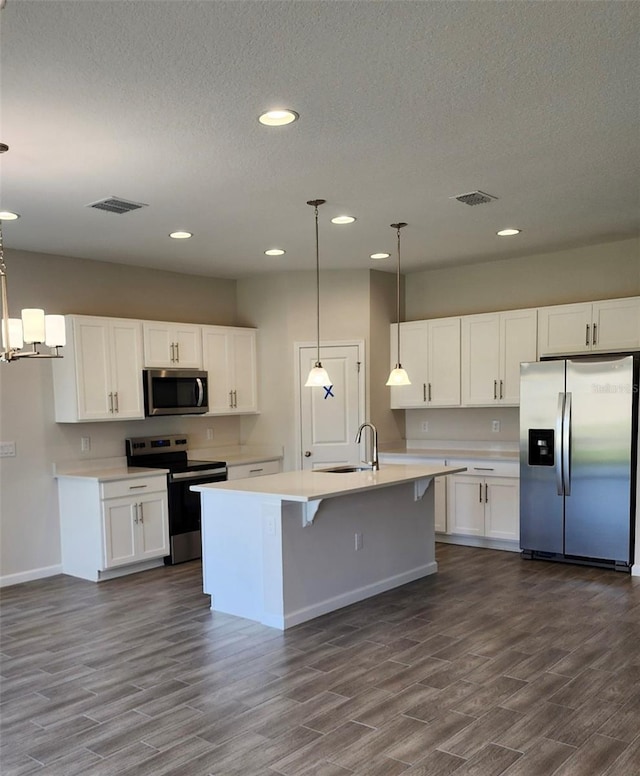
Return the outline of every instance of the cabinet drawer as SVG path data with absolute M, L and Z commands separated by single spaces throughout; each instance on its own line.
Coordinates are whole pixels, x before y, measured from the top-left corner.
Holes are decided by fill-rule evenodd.
M 142 495 L 151 492 L 166 491 L 166 476 L 146 476 L 148 477 L 133 478 L 101 483 L 101 499 L 108 499 L 126 496 Z
M 234 465 L 228 467 L 228 480 L 234 480 L 259 476 L 278 473 L 281 471 L 281 462 L 278 458 L 277 460 L 272 460 L 256 462 L 250 464 Z
M 463 459 L 447 459 L 446 464 L 450 466 L 465 466 L 468 470 L 463 474 L 468 475 L 484 477 L 519 477 L 519 462 L 515 461 L 496 461 L 490 460 L 484 461 L 476 459 L 471 460 Z

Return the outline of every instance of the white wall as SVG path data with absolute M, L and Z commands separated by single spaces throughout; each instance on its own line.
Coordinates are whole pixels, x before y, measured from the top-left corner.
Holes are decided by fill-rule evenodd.
M 290 272 L 255 276 L 238 281 L 238 313 L 241 323 L 259 328 L 260 415 L 242 419 L 242 440 L 251 444 L 274 444 L 285 447 L 284 469 L 298 468 L 299 462 L 293 458 L 296 447 L 294 342 L 316 342 L 316 305 L 315 272 Z M 364 340 L 367 362 L 367 417 L 379 426 L 380 440 L 399 441 L 402 429 L 389 408 L 389 390 L 385 385 L 389 360 L 389 324 L 395 314 L 388 304 L 396 281 L 391 274 L 365 271 L 321 271 L 320 300 L 322 341 Z

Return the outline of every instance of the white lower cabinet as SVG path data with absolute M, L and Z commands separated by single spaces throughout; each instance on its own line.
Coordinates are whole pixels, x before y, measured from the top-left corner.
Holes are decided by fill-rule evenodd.
M 449 534 L 471 537 L 479 537 L 516 543 L 519 539 L 519 487 L 518 464 L 502 463 L 483 465 L 473 462 L 454 461 L 448 460 L 448 465 L 467 466 L 468 473 L 452 475 L 448 477 L 447 511 L 448 529 Z
M 163 558 L 169 554 L 168 500 L 165 473 L 156 475 L 124 478 L 117 480 L 101 481 L 99 476 L 70 476 L 60 475 L 58 479 L 63 573 L 94 581 L 137 571 L 146 565 L 161 565 Z
M 260 476 L 278 473 L 281 471 L 282 465 L 281 459 L 270 459 L 244 464 L 228 465 L 228 471 L 227 480 L 235 480 Z
M 169 553 L 166 493 L 156 493 L 135 498 L 127 497 L 103 501 L 104 537 L 104 567 L 110 568 L 157 557 L 163 557 Z

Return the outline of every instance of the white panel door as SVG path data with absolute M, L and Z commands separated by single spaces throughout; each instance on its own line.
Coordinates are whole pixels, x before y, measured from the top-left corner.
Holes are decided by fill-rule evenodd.
M 231 334 L 233 343 L 231 354 L 233 359 L 233 372 L 234 378 L 233 383 L 235 411 L 239 413 L 257 412 L 258 408 L 257 393 L 256 354 L 256 333 L 254 329 L 244 331 L 235 331 Z
M 427 407 L 427 350 L 428 344 L 427 321 L 400 323 L 400 361 L 407 373 L 411 382 L 410 386 L 391 387 L 390 392 L 391 408 Z M 390 368 L 394 368 L 397 361 L 397 324 L 392 324 L 390 328 Z
M 519 480 L 515 478 L 496 478 L 485 479 L 485 535 L 494 538 L 512 540 L 519 540 Z
M 593 314 L 592 349 L 598 351 L 626 349 L 635 349 L 640 347 L 640 297 L 624 299 L 615 299 L 593 303 Z
M 591 337 L 592 307 L 591 303 L 585 303 L 539 308 L 538 313 L 538 356 L 559 354 L 560 355 L 584 352 L 588 352 L 591 348 Z
M 167 504 L 167 498 L 164 493 L 142 497 L 138 503 L 138 545 L 136 549 L 137 558 L 141 560 L 169 555 L 169 534 Z
M 106 500 L 103 505 L 104 533 L 104 567 L 109 568 L 130 563 L 136 561 L 136 535 L 135 510 L 136 502 L 129 498 Z
M 231 379 L 229 372 L 229 350 L 231 343 L 227 329 L 212 327 L 203 327 L 203 358 L 204 368 L 208 374 L 208 388 L 209 414 L 232 412 Z
M 361 458 L 359 447 L 355 442 L 355 437 L 360 424 L 364 406 L 363 387 L 363 377 L 358 368 L 364 369 L 364 365 L 360 363 L 360 347 L 355 345 L 321 347 L 320 358 L 332 381 L 332 386 L 310 388 L 303 386 L 309 371 L 317 360 L 317 349 L 313 347 L 299 347 L 301 421 L 301 469 L 311 469 L 343 463 L 358 463 Z
M 100 319 L 82 319 L 74 321 L 74 330 L 77 364 L 78 420 L 101 420 L 113 418 L 112 407 L 109 397 L 111 381 L 109 329 L 108 321 Z
M 478 477 L 459 475 L 451 475 L 446 478 L 448 482 L 448 494 L 447 498 L 448 512 L 448 533 L 480 536 L 484 536 L 484 480 Z
M 495 314 L 462 317 L 462 405 L 467 406 L 482 406 L 496 403 L 498 399 L 498 384 L 500 367 L 499 360 L 500 315 Z
M 182 368 L 191 368 L 202 369 L 202 340 L 201 327 L 192 325 L 176 325 L 173 333 L 173 337 L 175 344 L 175 366 Z

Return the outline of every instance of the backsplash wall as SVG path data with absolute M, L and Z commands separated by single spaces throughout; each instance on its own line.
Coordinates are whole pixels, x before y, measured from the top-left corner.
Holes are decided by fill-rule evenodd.
M 484 441 L 490 443 L 519 443 L 519 410 L 515 407 L 496 407 L 494 408 L 454 408 L 405 410 L 406 440 Z M 494 419 L 500 422 L 500 432 L 491 431 Z M 428 431 L 422 431 L 422 423 L 428 423 Z

